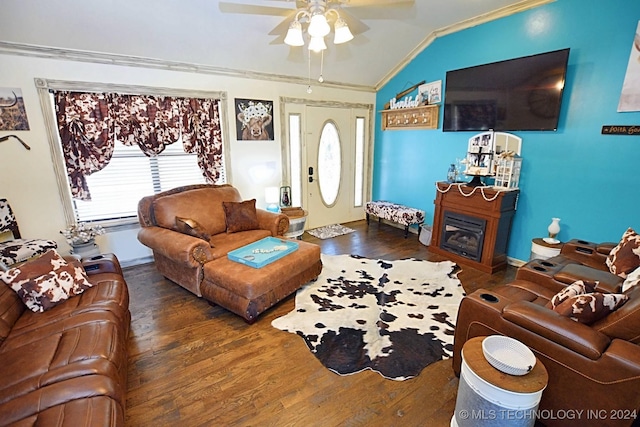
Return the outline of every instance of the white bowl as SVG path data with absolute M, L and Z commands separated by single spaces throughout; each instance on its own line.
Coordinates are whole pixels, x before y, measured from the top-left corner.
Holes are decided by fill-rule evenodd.
M 512 375 L 522 376 L 531 371 L 535 365 L 536 361 L 535 355 L 527 346 L 512 338 L 499 335 L 494 335 L 488 337 L 483 340 L 482 345 L 484 356 L 491 365 L 502 372 Z

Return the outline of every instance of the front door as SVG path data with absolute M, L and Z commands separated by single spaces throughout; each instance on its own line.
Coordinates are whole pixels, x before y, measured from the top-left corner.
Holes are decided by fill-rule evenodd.
M 364 218 L 363 202 L 367 187 L 369 171 L 367 167 L 369 146 L 369 110 L 362 108 L 306 105 L 308 106 L 289 106 L 288 111 L 298 111 L 301 119 L 300 182 L 300 194 L 303 207 L 309 212 L 305 228 L 310 229 L 326 225 L 344 223 Z M 298 178 L 292 175 L 292 181 Z

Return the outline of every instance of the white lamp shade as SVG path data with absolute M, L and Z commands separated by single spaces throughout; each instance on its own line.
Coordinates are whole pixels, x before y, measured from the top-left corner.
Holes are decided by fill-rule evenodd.
M 266 187 L 265 190 L 265 202 L 268 204 L 277 204 L 279 201 L 280 194 L 279 193 L 279 188 L 277 187 Z
M 311 37 L 308 48 L 312 51 L 317 53 L 322 51 L 323 50 L 327 49 L 327 47 L 323 37 Z
M 334 44 L 339 44 L 347 42 L 353 39 L 354 37 L 349 28 L 347 24 L 342 18 L 337 18 L 335 25 L 335 29 Z
M 323 37 L 330 33 L 330 27 L 325 16 L 322 14 L 316 14 L 311 17 L 308 29 L 308 32 L 311 37 Z
M 303 46 L 304 44 L 303 36 L 300 22 L 296 20 L 291 23 L 284 41 L 287 45 L 292 46 Z

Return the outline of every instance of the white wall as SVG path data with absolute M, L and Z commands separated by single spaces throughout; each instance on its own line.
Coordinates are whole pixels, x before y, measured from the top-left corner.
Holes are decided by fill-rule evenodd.
M 232 184 L 237 187 L 244 199 L 256 198 L 259 205 L 264 206 L 264 187 L 281 185 L 281 131 L 279 97 L 285 97 L 375 104 L 375 93 L 315 86 L 311 94 L 306 93 L 306 85 L 232 77 L 115 65 L 111 65 L 6 54 L 0 54 L 0 87 L 14 87 L 22 90 L 30 127 L 30 131 L 0 131 L 0 136 L 16 134 L 32 147 L 30 151 L 25 150 L 17 140 L 11 139 L 0 144 L 0 198 L 7 198 L 16 214 L 23 237 L 49 238 L 58 242 L 60 252 L 65 253 L 69 248 L 59 231 L 66 226 L 53 167 L 43 116 L 34 82 L 34 78 L 150 86 L 213 91 L 226 91 L 228 96 L 228 126 L 229 134 Z M 274 141 L 268 142 L 236 141 L 235 126 L 234 98 L 274 100 Z M 97 237 L 101 252 L 115 252 L 123 265 L 129 265 L 150 256 L 150 251 L 136 240 L 136 230 L 122 230 Z M 250 177 L 249 170 L 262 165 L 275 166 L 277 172 L 263 183 L 254 183 Z

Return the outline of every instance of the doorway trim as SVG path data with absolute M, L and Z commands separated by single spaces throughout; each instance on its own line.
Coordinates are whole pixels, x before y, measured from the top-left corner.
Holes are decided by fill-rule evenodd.
M 302 105 L 310 107 L 321 107 L 351 109 L 362 109 L 367 110 L 368 118 L 368 137 L 366 141 L 367 147 L 366 146 L 367 156 L 364 174 L 365 178 L 364 183 L 365 184 L 363 205 L 371 199 L 372 190 L 374 143 L 373 145 L 374 129 L 373 104 L 337 101 L 315 100 L 303 98 L 280 97 L 279 102 L 281 130 L 281 142 L 280 146 L 281 150 L 282 179 L 283 185 L 290 185 L 291 181 L 290 172 L 290 160 L 287 135 L 288 120 L 286 116 L 286 104 L 298 105 Z M 306 127 L 306 117 L 302 117 L 302 124 Z

